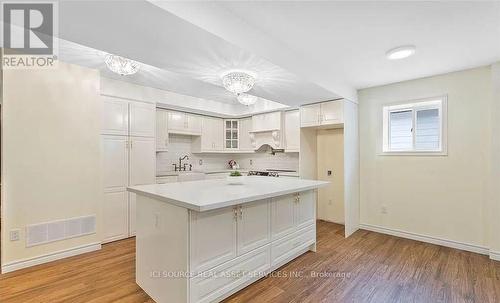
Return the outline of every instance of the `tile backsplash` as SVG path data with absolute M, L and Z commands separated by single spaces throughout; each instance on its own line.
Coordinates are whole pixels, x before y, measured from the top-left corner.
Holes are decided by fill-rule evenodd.
M 157 173 L 172 171 L 174 166 L 171 164 L 178 163 L 178 158 L 188 154 L 189 159 L 185 162 L 193 165 L 193 170 L 216 170 L 228 168 L 228 161 L 232 159 L 236 161 L 242 169 L 285 169 L 298 171 L 299 167 L 299 153 L 277 153 L 275 156 L 268 153 L 231 154 L 209 154 L 211 153 L 193 154 L 191 151 L 192 136 L 172 134 L 169 137 L 169 143 L 168 152 L 157 152 Z

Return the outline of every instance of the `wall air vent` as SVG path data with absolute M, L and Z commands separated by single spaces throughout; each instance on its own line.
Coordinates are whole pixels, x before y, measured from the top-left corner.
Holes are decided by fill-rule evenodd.
M 26 247 L 29 247 L 72 238 L 96 233 L 96 218 L 95 214 L 90 216 L 86 216 L 54 221 L 30 225 L 26 226 Z

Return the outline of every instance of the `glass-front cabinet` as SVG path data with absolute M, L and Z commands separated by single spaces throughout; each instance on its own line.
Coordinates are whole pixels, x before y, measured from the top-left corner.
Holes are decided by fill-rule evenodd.
M 232 150 L 238 150 L 239 148 L 239 121 L 237 120 L 225 120 L 225 132 L 224 130 L 225 136 L 225 149 Z

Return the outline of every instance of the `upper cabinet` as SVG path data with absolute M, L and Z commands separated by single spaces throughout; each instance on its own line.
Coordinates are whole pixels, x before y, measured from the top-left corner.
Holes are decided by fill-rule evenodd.
M 320 123 L 321 108 L 320 104 L 314 104 L 310 105 L 305 105 L 300 107 L 300 125 L 301 127 L 305 127 L 318 126 Z
M 262 114 L 260 114 L 252 116 L 252 132 L 264 132 L 277 130 L 281 130 L 281 115 L 282 113 L 278 111 L 279 112 L 274 112 Z
M 321 103 L 321 125 L 342 124 L 344 121 L 343 116 L 343 100 L 339 100 L 337 101 L 333 101 Z
M 129 102 L 129 136 L 151 137 L 155 137 L 155 127 L 156 129 L 155 118 L 156 114 L 155 105 L 150 103 L 134 102 Z
M 286 152 L 299 152 L 300 148 L 300 114 L 299 110 L 293 110 L 285 112 L 284 117 L 285 120 L 284 125 L 285 132 L 284 139 L 285 146 L 284 147 Z
M 168 149 L 169 140 L 168 135 L 168 113 L 166 110 L 158 109 L 156 111 L 156 150 L 159 151 L 167 151 Z
M 227 150 L 238 150 L 239 148 L 239 120 L 233 119 L 231 120 L 224 120 L 224 148 Z
M 250 133 L 252 129 L 252 117 L 247 117 L 249 118 L 245 118 L 239 119 L 239 150 L 243 152 L 253 152 L 254 148 L 252 144 Z
M 150 103 L 137 102 L 113 97 L 102 96 L 103 104 L 101 133 L 108 135 L 125 135 L 145 137 L 155 137 L 155 105 Z
M 190 135 L 201 135 L 201 129 L 202 121 L 201 116 L 196 115 L 182 112 L 168 111 L 168 132 L 171 133 Z
M 341 124 L 344 122 L 343 117 L 343 100 L 336 100 L 332 101 L 309 105 L 302 106 L 300 109 L 300 123 L 301 127 L 310 127 L 332 125 Z
M 193 139 L 192 148 L 192 152 L 217 152 L 223 150 L 223 119 L 218 118 L 203 116 L 201 119 L 201 136 L 198 136 Z

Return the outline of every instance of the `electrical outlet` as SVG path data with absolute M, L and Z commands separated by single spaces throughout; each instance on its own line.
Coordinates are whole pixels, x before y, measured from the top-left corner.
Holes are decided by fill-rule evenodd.
M 387 214 L 388 212 L 387 206 L 383 205 L 381 208 L 381 213 L 383 214 Z
M 251 159 L 249 161 L 251 167 L 253 164 L 253 160 Z
M 10 231 L 10 241 L 19 241 L 20 239 L 20 230 L 18 229 L 14 229 Z
M 328 205 L 332 205 L 333 203 L 332 199 L 329 199 L 328 204 Z
M 203 160 L 202 159 L 198 159 L 200 160 L 198 161 L 200 166 L 203 165 Z

